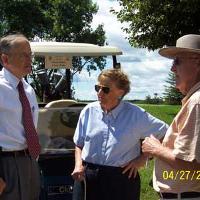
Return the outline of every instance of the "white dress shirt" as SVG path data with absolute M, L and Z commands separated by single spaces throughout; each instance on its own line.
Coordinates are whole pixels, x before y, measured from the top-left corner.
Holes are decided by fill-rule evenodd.
M 25 133 L 22 121 L 22 107 L 20 102 L 19 97 L 17 86 L 20 80 L 16 77 L 10 72 L 4 68 L 0 72 L 0 145 L 3 151 L 12 151 L 21 150 L 27 148 Z M 32 87 L 22 78 L 23 85 L 32 110 L 33 120 L 36 127 L 38 117 L 38 106 L 36 96 L 34 91 Z

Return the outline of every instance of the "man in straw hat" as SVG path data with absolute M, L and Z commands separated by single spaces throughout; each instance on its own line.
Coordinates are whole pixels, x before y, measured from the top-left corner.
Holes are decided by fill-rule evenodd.
M 178 200 L 182 199 L 187 200 L 200 200 L 200 35 L 189 34 L 182 37 L 177 40 L 176 47 L 168 47 L 162 48 L 159 52 L 160 55 L 174 60 L 172 65 L 171 70 L 175 75 L 176 79 L 176 88 L 180 90 L 185 96 L 182 102 L 182 107 L 169 128 L 164 138 L 162 143 L 153 136 L 145 138 L 142 147 L 143 152 L 156 157 L 155 166 L 153 177 L 153 184 L 154 188 L 159 194 L 161 199 L 171 199 Z

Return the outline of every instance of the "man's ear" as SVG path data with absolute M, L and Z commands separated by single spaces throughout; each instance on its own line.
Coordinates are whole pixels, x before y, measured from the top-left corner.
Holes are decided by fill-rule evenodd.
M 1 53 L 1 58 L 3 65 L 7 66 L 5 65 L 7 65 L 9 61 L 8 60 L 8 56 L 7 55 L 3 53 L 2 55 Z

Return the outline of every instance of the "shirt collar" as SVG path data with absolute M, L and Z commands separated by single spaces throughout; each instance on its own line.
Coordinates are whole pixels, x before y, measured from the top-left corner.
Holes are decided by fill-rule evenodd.
M 2 74 L 3 73 L 6 80 L 15 88 L 17 88 L 18 84 L 20 80 L 21 79 L 19 79 L 15 76 L 8 70 L 5 68 L 3 68 L 2 70 Z
M 200 82 L 199 82 L 195 84 L 189 91 L 185 97 L 184 97 L 182 101 L 182 104 L 183 106 L 190 97 L 191 95 L 192 97 L 192 93 L 193 94 L 198 90 L 200 89 Z
M 118 105 L 111 111 L 108 113 L 112 115 L 115 120 L 123 108 L 124 102 L 122 101 L 120 101 L 119 105 Z M 105 113 L 102 109 L 102 113 L 104 113 L 105 115 Z

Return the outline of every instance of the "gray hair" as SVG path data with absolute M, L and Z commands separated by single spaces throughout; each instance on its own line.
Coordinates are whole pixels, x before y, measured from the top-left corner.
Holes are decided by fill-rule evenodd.
M 12 34 L 5 36 L 0 39 L 0 55 L 4 53 L 4 54 L 8 54 L 10 51 L 15 45 L 16 40 L 21 39 L 27 40 L 28 42 L 28 40 L 23 34 L 17 33 L 19 34 Z M 1 64 L 2 64 L 2 60 L 0 59 Z
M 100 73 L 98 77 L 98 81 L 100 81 L 106 77 L 110 79 L 113 83 L 114 82 L 117 88 L 122 90 L 126 93 L 123 94 L 126 95 L 130 90 L 130 82 L 128 76 L 120 69 L 107 69 L 109 70 L 105 70 Z

